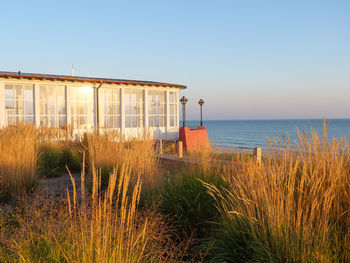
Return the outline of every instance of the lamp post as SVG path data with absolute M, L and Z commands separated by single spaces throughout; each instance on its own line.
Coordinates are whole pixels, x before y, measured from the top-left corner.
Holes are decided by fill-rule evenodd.
M 183 123 L 183 127 L 187 126 L 186 125 L 186 119 L 185 106 L 188 100 L 184 95 L 180 100 L 180 101 L 182 105 L 182 111 L 183 117 L 182 115 Z
M 198 103 L 199 103 L 200 107 L 200 126 L 203 126 L 202 119 L 202 107 L 204 103 L 204 102 L 201 98 Z

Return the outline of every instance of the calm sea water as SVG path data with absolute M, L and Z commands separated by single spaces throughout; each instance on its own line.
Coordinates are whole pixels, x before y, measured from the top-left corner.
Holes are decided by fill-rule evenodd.
M 267 147 L 267 137 L 272 139 L 273 137 L 282 138 L 282 134 L 289 135 L 290 141 L 294 143 L 298 138 L 296 127 L 300 130 L 308 131 L 310 125 L 319 132 L 319 136 L 323 134 L 323 127 L 322 129 L 323 120 L 319 119 L 306 120 L 302 119 L 289 120 L 244 120 L 204 121 L 203 125 L 207 128 L 209 139 L 213 144 L 222 146 L 233 147 L 251 148 L 256 147 Z M 331 119 L 328 131 L 328 138 L 335 137 L 346 137 L 349 142 L 350 135 L 350 119 Z M 199 125 L 199 121 L 187 121 L 187 126 L 194 127 Z

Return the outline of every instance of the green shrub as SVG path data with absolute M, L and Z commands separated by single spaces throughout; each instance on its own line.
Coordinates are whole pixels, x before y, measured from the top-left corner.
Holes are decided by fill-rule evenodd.
M 269 245 L 262 240 L 256 243 L 256 238 L 252 234 L 258 232 L 259 225 L 248 221 L 248 219 L 233 213 L 228 216 L 221 217 L 213 226 L 213 231 L 210 232 L 206 240 L 210 245 L 210 249 L 208 253 L 209 262 L 265 262 L 285 262 L 282 258 L 277 257 Z M 264 231 L 261 227 L 259 231 Z
M 39 152 L 40 152 L 38 161 L 37 166 L 38 174 L 42 177 L 54 177 L 59 176 L 67 172 L 66 165 L 70 170 L 72 172 L 79 172 L 81 169 L 81 162 L 82 160 L 80 152 L 76 148 L 69 145 L 62 144 L 56 143 L 48 143 L 41 146 Z
M 40 151 L 39 157 L 37 165 L 38 172 L 41 177 L 53 177 L 58 176 L 64 173 L 64 167 L 62 167 L 61 162 L 63 154 L 62 153 L 62 148 L 58 145 L 49 143 L 41 146 L 39 151 Z
M 81 171 L 82 159 L 81 155 L 83 155 L 78 150 L 72 147 L 68 148 L 69 147 L 64 147 L 62 151 L 62 154 L 60 162 L 60 166 L 63 167 L 67 166 L 71 172 L 79 172 Z
M 163 214 L 167 215 L 171 218 L 173 218 L 173 222 L 177 225 L 178 229 L 182 229 L 183 233 L 178 233 L 188 237 L 194 234 L 200 238 L 205 237 L 210 230 L 213 222 L 217 219 L 219 214 L 215 204 L 214 198 L 208 193 L 206 188 L 203 184 L 203 182 L 209 183 L 215 185 L 219 188 L 225 185 L 225 183 L 221 177 L 214 174 L 206 175 L 187 172 L 174 178 L 169 179 L 165 182 L 164 189 L 162 193 L 161 201 L 159 209 Z

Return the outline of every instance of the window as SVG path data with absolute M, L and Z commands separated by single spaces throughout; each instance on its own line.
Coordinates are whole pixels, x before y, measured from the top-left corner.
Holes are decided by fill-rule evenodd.
M 101 125 L 101 127 L 108 128 L 119 128 L 120 126 L 120 89 L 116 88 L 102 88 L 99 90 L 100 94 L 100 101 L 99 110 L 101 111 L 101 115 L 102 117 L 100 121 Z
M 40 126 L 57 127 L 55 128 L 66 126 L 66 116 L 65 93 L 65 86 L 47 85 L 40 85 Z
M 170 115 L 169 113 L 170 121 L 170 126 L 175 127 L 173 126 L 178 126 L 178 104 L 177 93 L 175 92 L 170 92 L 169 95 L 169 101 Z
M 6 120 L 6 124 L 12 124 L 17 122 L 21 122 L 34 123 L 34 107 L 33 84 L 5 84 L 5 102 Z
M 129 128 L 132 127 L 143 127 L 143 109 L 144 105 L 143 94 L 143 90 L 126 89 L 124 97 L 125 99 L 125 127 Z
M 149 115 L 149 126 L 152 127 L 164 127 L 165 125 L 165 95 L 166 95 L 165 91 L 149 91 L 148 95 L 149 111 L 148 109 Z
M 71 109 L 71 122 L 72 128 L 79 129 L 89 129 L 94 127 L 94 102 L 93 87 L 70 87 Z

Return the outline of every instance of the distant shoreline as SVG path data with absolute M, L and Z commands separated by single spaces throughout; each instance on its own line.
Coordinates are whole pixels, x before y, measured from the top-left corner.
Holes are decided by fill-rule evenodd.
M 248 154 L 253 154 L 253 148 L 236 147 L 220 146 L 212 146 L 212 148 L 211 150 L 216 153 L 231 153 Z
M 286 120 L 290 121 L 297 120 L 301 120 L 306 121 L 311 120 L 311 121 L 315 120 L 319 120 L 323 121 L 323 118 L 277 118 L 273 119 L 269 118 L 265 119 L 261 118 L 262 119 L 211 119 L 203 120 L 203 124 L 205 124 L 206 121 L 241 121 L 277 121 Z M 350 120 L 350 116 L 349 118 L 328 118 L 324 119 L 327 121 L 332 120 Z M 194 120 L 187 120 L 185 121 L 194 122 L 200 122 L 199 118 Z M 180 124 L 182 124 L 182 120 L 180 120 Z

